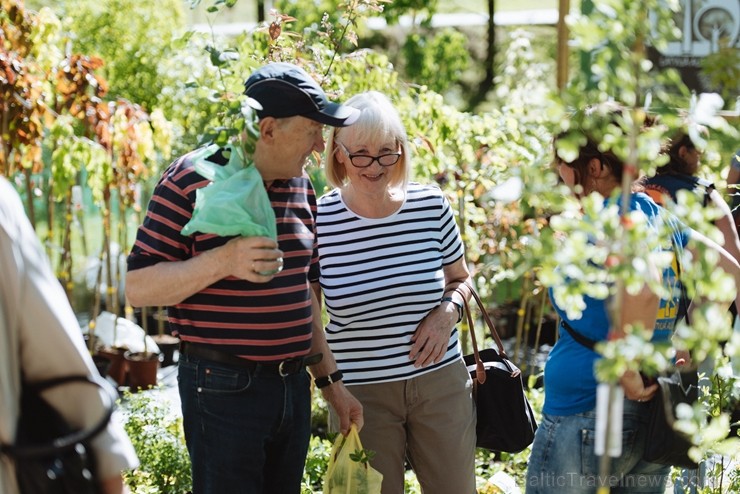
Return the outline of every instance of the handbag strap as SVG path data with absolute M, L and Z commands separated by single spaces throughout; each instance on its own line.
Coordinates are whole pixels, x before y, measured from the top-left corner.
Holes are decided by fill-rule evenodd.
M 580 333 L 574 329 L 570 325 L 566 320 L 561 318 L 561 324 L 564 328 L 576 342 L 589 349 L 595 352 L 595 348 L 597 341 L 587 337 Z
M 476 379 L 479 384 L 483 384 L 486 379 L 485 367 L 481 359 L 477 343 L 474 323 L 467 299 L 462 292 L 458 292 L 462 297 L 466 314 L 476 367 Z M 504 350 L 502 342 L 489 315 L 488 315 L 482 302 L 479 296 L 473 287 L 469 284 L 465 283 L 477 305 L 493 339 L 496 343 L 499 355 L 504 358 L 508 358 Z
M 0 452 L 19 459 L 45 456 L 59 451 L 68 449 L 79 443 L 87 441 L 96 436 L 105 429 L 113 414 L 115 405 L 115 399 L 110 391 L 110 387 L 102 384 L 99 378 L 81 375 L 73 375 L 56 377 L 33 383 L 23 382 L 24 392 L 40 393 L 45 390 L 73 382 L 80 382 L 96 386 L 104 391 L 105 401 L 105 412 L 99 421 L 90 428 L 70 433 L 45 444 L 29 446 L 20 446 L 0 444 Z

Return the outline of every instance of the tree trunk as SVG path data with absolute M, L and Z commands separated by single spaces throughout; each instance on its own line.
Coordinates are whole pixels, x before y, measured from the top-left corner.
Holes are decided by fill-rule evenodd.
M 494 86 L 494 68 L 495 46 L 495 23 L 494 19 L 495 7 L 495 0 L 487 0 L 488 13 L 487 34 L 487 50 L 485 62 L 485 74 L 483 79 L 478 86 L 478 90 L 471 95 L 468 105 L 470 111 L 474 111 L 478 105 L 485 101 L 488 93 Z

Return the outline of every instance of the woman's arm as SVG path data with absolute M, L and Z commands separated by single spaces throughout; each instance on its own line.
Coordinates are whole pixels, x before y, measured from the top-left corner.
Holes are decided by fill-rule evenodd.
M 469 289 L 463 284 L 470 283 L 470 275 L 463 255 L 458 260 L 444 268 L 445 282 L 445 292 L 444 297 L 451 297 L 454 302 L 444 301 L 429 313 L 420 323 L 412 339 L 413 343 L 408 357 L 414 361 L 415 367 L 424 367 L 442 360 L 446 352 L 452 330 L 458 321 L 460 313 L 458 307 L 463 306 L 462 296 L 469 300 L 470 296 Z
M 721 211 L 722 216 L 716 220 L 715 224 L 722 234 L 724 239 L 723 247 L 737 260 L 740 261 L 740 240 L 732 213 L 729 206 L 716 189 L 713 189 L 710 194 L 710 198 L 713 205 Z

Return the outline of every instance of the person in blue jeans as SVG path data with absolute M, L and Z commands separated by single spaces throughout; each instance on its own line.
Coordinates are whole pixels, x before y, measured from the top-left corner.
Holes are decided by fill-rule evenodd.
M 340 431 L 346 435 L 352 423 L 363 426 L 362 406 L 346 389 L 324 336 L 319 303 L 309 287 L 308 272 L 319 269 L 315 241 L 315 194 L 304 168 L 308 155 L 324 151 L 323 125 L 344 126 L 354 123 L 360 112 L 328 101 L 324 92 L 305 70 L 288 63 L 270 63 L 253 72 L 246 82 L 246 94 L 263 106 L 258 112 L 260 134 L 252 157 L 276 217 L 277 241 L 267 237 L 224 237 L 202 232 L 185 235 L 181 231 L 193 215 L 197 191 L 211 183 L 196 171 L 192 152 L 178 159 L 165 171 L 156 188 L 128 260 L 126 295 L 133 306 L 167 305 L 170 327 L 181 339 L 178 381 L 186 442 L 192 462 L 193 494 L 299 494 L 310 437 L 311 380 L 306 370 L 308 366 L 324 396 L 340 418 Z M 221 150 L 207 159 L 220 166 L 228 159 Z
M 551 293 L 553 304 L 561 320 L 559 339 L 549 354 L 544 371 L 545 398 L 542 417 L 533 442 L 526 478 L 527 494 L 562 493 L 594 493 L 602 482 L 608 482 L 612 493 L 648 493 L 663 494 L 671 467 L 647 462 L 642 457 L 645 445 L 649 401 L 657 391 L 657 384 L 647 385 L 637 371 L 626 371 L 618 382 L 624 392 L 623 416 L 622 455 L 611 460 L 608 479 L 599 479 L 601 457 L 595 454 L 596 404 L 597 380 L 594 374 L 594 365 L 601 356 L 581 341 L 584 337 L 597 342 L 607 340 L 612 325 L 608 300 L 584 296 L 585 307 L 579 319 L 569 317 L 565 309 L 557 304 Z M 573 130 L 556 137 L 554 145 L 557 168 L 561 179 L 580 199 L 597 192 L 606 201 L 613 201 L 612 194 L 621 187 L 625 164 L 609 146 L 582 130 Z M 623 312 L 622 327 L 615 327 L 613 337 L 623 337 L 625 326 L 640 324 L 646 328 L 654 328 L 653 339 L 670 339 L 677 312 L 678 293 L 663 301 L 646 286 L 636 294 L 623 292 L 622 305 L 630 309 Z M 669 221 L 673 244 L 679 253 L 693 242 L 701 242 L 720 252 L 720 268 L 732 273 L 740 287 L 740 265 L 722 248 L 695 232 L 683 228 L 635 185 L 630 197 L 629 210 L 643 215 L 656 235 L 663 235 L 662 221 Z M 559 153 L 558 142 L 563 139 L 573 142 L 575 136 L 581 143 L 577 157 L 571 161 L 564 160 Z M 620 112 L 618 108 L 590 108 L 587 113 L 605 118 L 612 123 L 617 121 L 608 115 Z M 670 267 L 655 276 L 668 286 L 675 283 L 677 269 Z M 665 240 L 669 250 L 672 242 Z

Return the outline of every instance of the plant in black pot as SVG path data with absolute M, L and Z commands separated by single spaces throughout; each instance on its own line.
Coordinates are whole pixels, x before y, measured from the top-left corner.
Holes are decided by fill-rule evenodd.
M 158 346 L 162 356 L 161 361 L 161 366 L 165 367 L 173 365 L 175 361 L 174 359 L 175 351 L 179 348 L 180 339 L 170 333 L 167 317 L 166 309 L 158 306 L 154 312 L 154 320 L 156 321 L 157 331 L 152 337 L 155 342 Z M 147 307 L 142 307 L 142 320 L 147 322 Z

